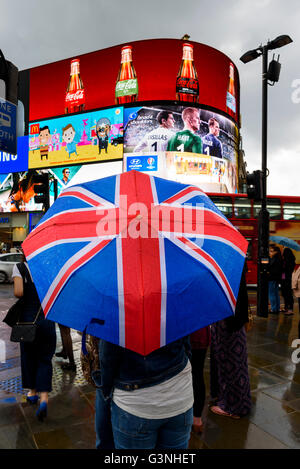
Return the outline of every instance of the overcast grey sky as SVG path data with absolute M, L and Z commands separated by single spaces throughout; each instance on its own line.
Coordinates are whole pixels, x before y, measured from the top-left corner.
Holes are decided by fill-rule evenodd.
M 294 42 L 278 50 L 282 66 L 280 80 L 274 87 L 269 87 L 269 128 L 268 165 L 270 172 L 268 180 L 268 193 L 273 194 L 300 195 L 300 40 L 300 4 L 299 0 L 222 0 L 207 1 L 203 0 L 126 0 L 0 0 L 1 23 L 0 34 L 0 47 L 8 60 L 16 64 L 20 70 L 130 41 L 154 38 L 180 38 L 186 33 L 191 36 L 191 40 L 203 43 L 219 49 L 230 57 L 239 69 L 241 85 L 241 106 L 242 124 L 241 133 L 249 171 L 261 168 L 261 58 L 245 65 L 238 59 L 243 53 L 282 34 L 289 34 Z

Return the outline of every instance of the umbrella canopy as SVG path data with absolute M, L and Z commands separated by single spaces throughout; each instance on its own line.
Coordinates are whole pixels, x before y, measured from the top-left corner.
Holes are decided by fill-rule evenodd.
M 247 241 L 223 215 L 201 189 L 154 177 L 135 171 L 70 187 L 64 190 L 40 222 L 23 243 L 23 247 L 45 314 L 47 318 L 80 331 L 87 329 L 87 333 L 145 355 L 200 328 L 234 314 L 237 296 L 247 248 Z
M 300 251 L 300 245 L 295 241 L 287 237 L 279 236 L 272 235 L 271 237 L 270 235 L 270 240 L 275 242 L 276 243 L 289 248 L 293 250 Z

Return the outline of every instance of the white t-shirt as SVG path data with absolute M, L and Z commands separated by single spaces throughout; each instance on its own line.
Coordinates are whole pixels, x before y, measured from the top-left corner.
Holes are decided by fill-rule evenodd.
M 12 277 L 12 278 L 17 277 L 22 278 L 22 276 L 17 266 L 17 264 L 15 264 L 13 268 Z M 26 261 L 25 264 L 32 280 L 33 280 L 30 272 L 29 267 Z
M 118 407 L 129 413 L 142 418 L 153 419 L 169 418 L 185 412 L 190 409 L 193 405 L 194 400 L 193 395 L 191 365 L 188 360 L 186 367 L 179 373 L 168 380 L 156 385 L 131 391 L 126 391 L 116 388 L 114 389 L 113 400 Z
M 174 132 L 167 128 L 163 127 L 159 127 L 146 134 L 138 145 L 134 148 L 133 152 L 161 152 L 166 151 L 168 142 L 169 139 L 174 136 Z

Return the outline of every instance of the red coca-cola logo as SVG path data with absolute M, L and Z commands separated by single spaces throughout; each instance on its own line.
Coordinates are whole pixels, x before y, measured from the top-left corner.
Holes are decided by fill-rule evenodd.
M 85 96 L 84 89 L 80 89 L 75 92 L 68 92 L 66 95 L 65 101 L 69 103 L 69 102 L 78 104 L 79 103 L 83 103 L 85 100 Z
M 176 86 L 179 88 L 187 88 L 191 90 L 198 91 L 199 87 L 199 85 L 198 80 L 191 78 L 178 77 L 177 80 Z

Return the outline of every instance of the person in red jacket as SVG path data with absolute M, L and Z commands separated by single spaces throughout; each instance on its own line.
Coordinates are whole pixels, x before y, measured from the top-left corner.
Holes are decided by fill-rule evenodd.
M 204 406 L 206 394 L 206 390 L 203 372 L 205 359 L 208 347 L 209 347 L 211 338 L 210 331 L 210 325 L 194 332 L 190 336 L 190 340 L 192 351 L 192 360 L 191 358 L 192 371 L 193 387 L 194 399 L 193 412 L 194 414 L 192 430 L 197 433 L 203 432 L 203 424 L 201 416 Z

